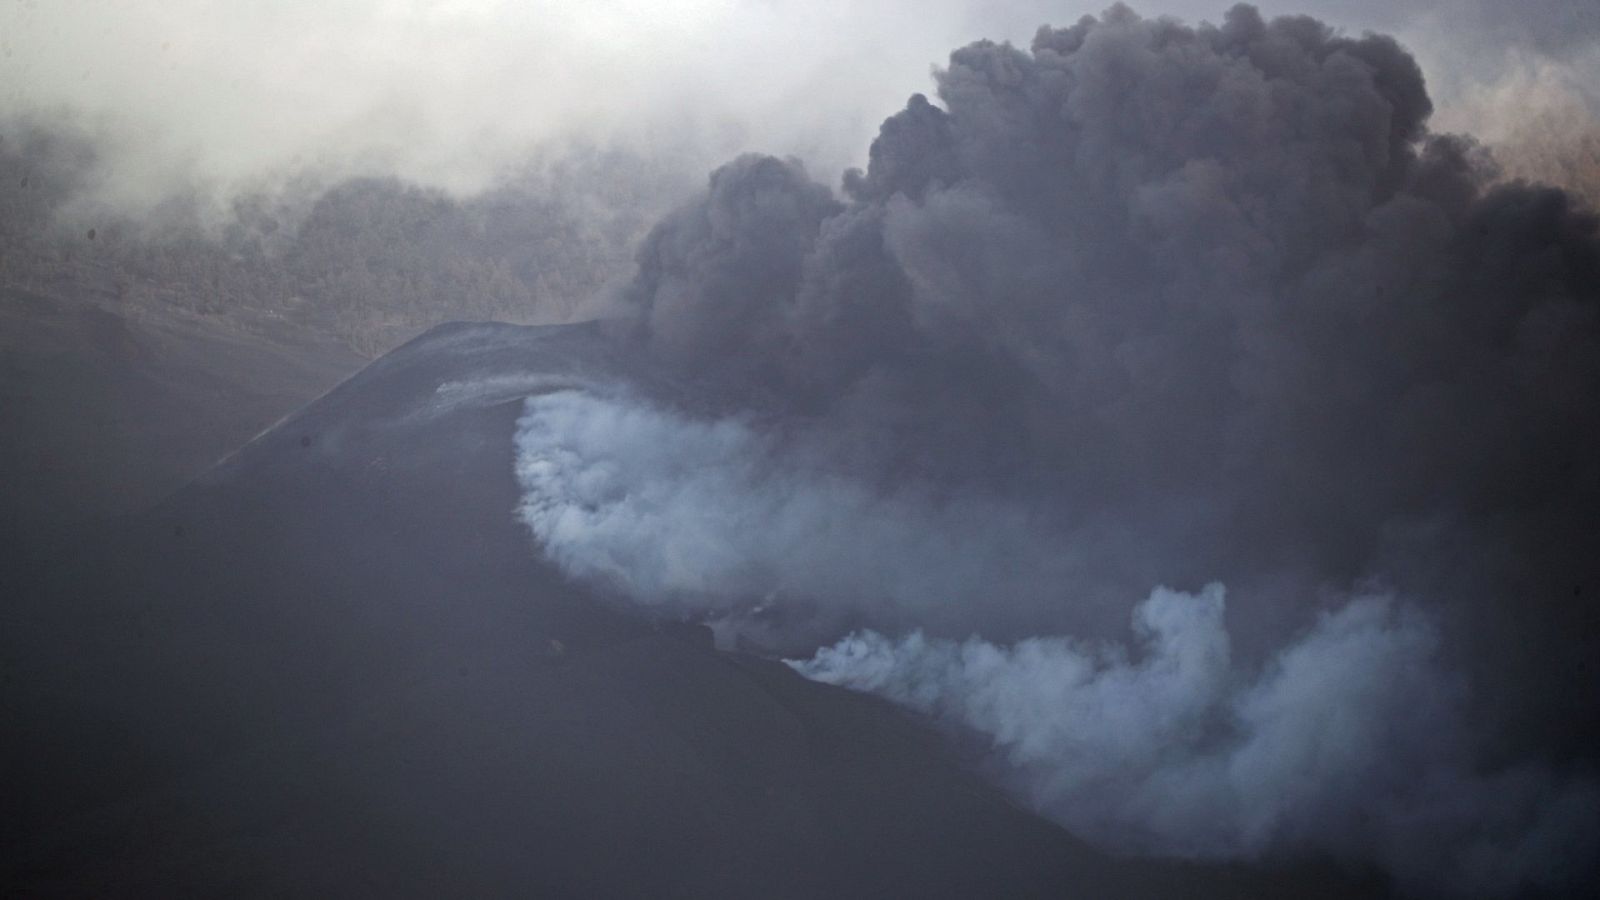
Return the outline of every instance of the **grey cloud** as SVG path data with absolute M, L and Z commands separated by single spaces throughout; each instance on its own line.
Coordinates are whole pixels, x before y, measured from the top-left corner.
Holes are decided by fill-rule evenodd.
M 1203 513 L 1175 546 L 1126 554 L 1127 571 L 1102 573 L 1125 593 L 1156 580 L 1200 581 L 1295 569 L 1338 584 L 1391 565 L 1385 535 L 1443 520 L 1428 554 L 1468 554 L 1483 544 L 1514 546 L 1528 558 L 1496 576 L 1558 595 L 1509 617 L 1537 634 L 1586 622 L 1572 587 L 1595 583 L 1593 565 L 1556 549 L 1598 529 L 1593 517 L 1595 418 L 1574 403 L 1600 389 L 1595 300 L 1599 261 L 1594 218 L 1560 190 L 1493 184 L 1494 166 L 1470 142 L 1428 134 L 1429 104 L 1417 66 L 1388 38 L 1343 38 L 1308 18 L 1266 21 L 1240 6 L 1220 26 L 1193 28 L 1116 9 L 1103 20 L 1040 33 L 1031 52 L 984 42 L 957 51 L 939 78 L 941 109 L 917 99 L 887 123 L 868 171 L 847 181 L 847 204 L 837 212 L 788 164 L 744 160 L 719 172 L 699 206 L 663 224 L 641 253 L 641 275 L 629 294 L 651 345 L 702 376 L 758 384 L 838 441 L 879 454 L 877 477 L 946 476 L 1050 502 L 1080 520 L 1120 516 L 1130 534 L 1153 530 L 1177 499 Z M 771 236 L 730 240 L 705 225 L 717 216 L 754 228 L 764 210 L 784 210 Z
M 673 214 L 650 234 L 639 254 L 640 271 L 628 299 L 641 298 L 648 311 L 647 324 L 657 346 L 671 357 L 690 358 L 737 353 L 750 344 L 748 333 L 770 327 L 762 321 L 780 312 L 800 286 L 803 262 L 811 250 L 822 222 L 840 210 L 827 189 L 810 181 L 798 163 L 747 155 L 715 171 L 705 196 Z
M 802 156 L 827 176 L 856 163 L 883 110 L 920 84 L 928 67 L 956 43 L 979 36 L 1025 42 L 1041 20 L 1070 21 L 1101 4 L 1050 0 L 886 0 L 868 5 L 842 0 L 609 0 L 586 3 L 540 2 L 407 3 L 394 0 L 330 0 L 312 7 L 289 0 L 266 0 L 241 10 L 193 0 L 141 3 L 65 0 L 0 6 L 0 115 L 72 109 L 115 134 L 98 197 L 123 211 L 148 208 L 197 181 L 228 195 L 313 171 L 322 179 L 390 175 L 468 193 L 484 188 L 530 152 L 577 140 L 679 157 L 691 172 L 734 153 L 752 150 Z M 1385 28 L 1426 53 L 1430 78 L 1454 99 L 1506 77 L 1509 53 L 1574 66 L 1593 81 L 1597 18 L 1586 0 L 1501 3 L 1490 0 L 1306 0 L 1270 6 L 1273 13 L 1308 11 L 1348 30 Z M 1193 0 L 1153 0 L 1141 7 L 1153 14 L 1215 19 L 1218 6 Z
M 1176 852 L 1327 852 L 1380 863 L 1400 877 L 1456 889 L 1455 870 L 1490 884 L 1537 883 L 1593 825 L 1593 807 L 1553 787 L 1594 766 L 1594 676 L 1600 633 L 1593 606 L 1600 538 L 1600 415 L 1600 245 L 1594 213 L 1561 189 L 1504 181 L 1492 155 L 1469 138 L 1435 134 L 1421 69 L 1393 39 L 1347 36 L 1307 17 L 1266 20 L 1247 6 L 1197 28 L 1115 7 L 1099 18 L 1040 31 L 1029 49 L 983 41 L 957 50 L 937 76 L 937 102 L 916 96 L 885 124 L 867 165 L 835 195 L 784 160 L 744 157 L 714 173 L 704 195 L 656 228 L 624 297 L 645 352 L 716 393 L 724 409 L 598 436 L 563 464 L 580 490 L 534 516 L 583 528 L 535 531 L 579 574 L 603 558 L 622 594 L 720 614 L 767 598 L 834 611 L 833 622 L 896 632 L 922 623 L 936 643 L 976 631 L 1006 643 L 1043 633 L 1115 638 L 1124 605 L 1154 584 L 1230 584 L 1229 686 L 1240 672 L 1264 672 L 1251 687 L 1184 702 L 1239 729 L 1232 756 L 1181 741 L 1161 790 L 1206 789 L 1243 758 L 1262 773 L 1184 809 L 1202 819 L 1229 803 L 1226 839 L 1153 808 L 1084 807 L 1122 823 L 1067 822 L 1118 841 Z M 1315 675 L 1335 658 L 1368 659 L 1439 720 L 1438 740 L 1406 730 L 1403 712 L 1343 670 L 1327 685 Z M 1343 791 L 1300 798 L 1275 769 L 1322 750 L 1351 757 L 1320 780 Z M 1347 706 L 1357 736 L 1397 733 L 1398 746 L 1347 748 L 1330 723 L 1294 713 L 1299 704 Z M 1376 577 L 1410 600 L 1404 607 L 1335 601 Z M 1136 666 L 1121 674 L 1135 710 L 1168 696 Z M 1436 853 L 1416 837 L 1435 825 L 1455 835 Z M 1030 765 L 1066 765 L 1048 745 Z M 631 441 L 649 458 L 614 461 Z M 1412 773 L 1442 773 L 1414 790 Z

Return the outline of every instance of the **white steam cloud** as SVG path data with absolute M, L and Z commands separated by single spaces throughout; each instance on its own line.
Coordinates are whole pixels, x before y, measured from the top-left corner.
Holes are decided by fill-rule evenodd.
M 1279 652 L 1265 671 L 1252 675 L 1231 663 L 1222 586 L 1213 584 L 1197 595 L 1159 588 L 1134 611 L 1138 649 L 1060 638 L 1033 638 L 1006 648 L 974 637 L 962 642 L 928 639 L 917 631 L 899 640 L 861 631 L 793 666 L 808 678 L 878 694 L 989 738 L 1012 784 L 1040 811 L 1104 846 L 1189 858 L 1251 858 L 1311 851 L 1384 867 L 1404 884 L 1489 897 L 1561 885 L 1573 874 L 1563 869 L 1595 852 L 1591 814 L 1600 794 L 1588 781 L 1559 783 L 1543 770 L 1526 767 L 1483 776 L 1475 769 L 1463 685 L 1439 662 L 1437 632 L 1422 614 L 1381 594 L 1357 597 Z
M 1030 512 L 965 491 L 939 495 L 927 488 L 878 489 L 830 469 L 801 450 L 783 450 L 746 420 L 731 418 L 703 421 L 685 418 L 649 404 L 569 391 L 529 398 L 519 426 L 517 475 L 525 493 L 519 512 L 549 555 L 571 572 L 641 602 L 680 612 L 738 614 L 782 602 L 815 604 L 819 614 L 839 616 L 870 608 L 881 618 L 923 622 L 962 614 L 971 598 L 999 594 L 1014 604 L 1041 597 L 1041 585 L 1065 582 L 1075 565 L 1072 548 L 1044 528 Z
M 1158 588 L 1133 611 L 1135 644 L 1036 636 L 1009 645 L 860 630 L 791 664 L 805 677 L 885 697 L 985 739 L 998 777 L 1031 806 L 1085 838 L 1119 851 L 1208 859 L 1284 858 L 1316 853 L 1383 869 L 1411 888 L 1488 896 L 1564 884 L 1600 844 L 1593 817 L 1600 793 L 1589 780 L 1562 778 L 1536 764 L 1485 770 L 1470 719 L 1466 684 L 1441 658 L 1440 635 L 1427 613 L 1383 593 L 1362 594 L 1318 618 L 1257 668 L 1237 660 L 1225 622 L 1224 588 L 1216 583 L 1195 594 Z M 517 433 L 521 515 L 546 553 L 571 575 L 664 610 L 760 629 L 752 613 L 799 603 L 836 621 L 960 623 L 959 610 L 1002 619 L 1001 608 L 1069 598 L 1075 562 L 1069 540 L 1014 505 L 975 493 L 941 497 L 927 487 L 884 490 L 832 470 L 800 440 L 774 441 L 755 419 L 696 419 L 635 398 L 572 390 L 529 397 Z

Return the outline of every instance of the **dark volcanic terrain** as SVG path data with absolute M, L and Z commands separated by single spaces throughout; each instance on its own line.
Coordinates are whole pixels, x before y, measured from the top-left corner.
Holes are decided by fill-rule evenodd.
M 12 599 L 0 636 L 5 708 L 2 878 L 9 894 L 91 896 L 212 895 L 845 896 L 1356 896 L 1373 888 L 1321 869 L 1271 870 L 1118 860 L 1102 855 L 985 785 L 926 724 L 882 701 L 804 680 L 779 661 L 715 649 L 708 628 L 653 620 L 570 583 L 540 555 L 514 514 L 513 430 L 525 396 L 575 383 L 656 384 L 600 326 L 528 327 L 443 326 L 383 358 L 152 509 L 16 544 L 0 593 Z
M 128 305 L 82 287 L 54 293 L 12 286 L 0 288 L 0 472 L 0 531 L 129 512 L 154 503 L 260 432 L 359 368 L 364 359 L 339 343 L 283 321 L 243 314 L 202 316 L 170 305 Z

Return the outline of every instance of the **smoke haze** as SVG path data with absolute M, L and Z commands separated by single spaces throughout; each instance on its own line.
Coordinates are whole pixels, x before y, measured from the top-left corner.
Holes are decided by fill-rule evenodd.
M 231 194 L 312 172 L 324 182 L 359 175 L 390 175 L 459 192 L 482 190 L 534 153 L 595 144 L 649 151 L 694 172 L 739 151 L 803 157 L 829 181 L 859 158 L 882 112 L 922 85 L 926 71 L 951 48 L 979 36 L 1025 44 L 1041 22 L 1070 22 L 1100 5 L 1037 0 L 872 3 L 708 0 L 509 3 L 502 0 L 416 3 L 350 0 L 314 5 L 270 1 L 239 9 L 191 0 L 153 5 L 102 0 L 17 2 L 0 11 L 0 118 L 42 113 L 68 116 L 96 134 L 106 150 L 95 199 L 122 209 L 148 210 L 174 191 L 201 189 Z M 1268 14 L 1310 12 L 1354 33 L 1369 27 L 1395 32 L 1420 55 L 1448 114 L 1459 98 L 1478 97 L 1450 118 L 1449 128 L 1469 130 L 1519 108 L 1514 102 L 1485 109 L 1481 98 L 1543 66 L 1567 85 L 1594 85 L 1600 66 L 1594 45 L 1600 18 L 1583 0 L 1542 0 L 1530 3 L 1308 0 L 1300 4 L 1268 4 Z M 1198 0 L 1164 0 L 1141 6 L 1146 14 L 1214 19 L 1220 10 Z M 1587 116 L 1592 131 L 1595 98 L 1589 87 Z

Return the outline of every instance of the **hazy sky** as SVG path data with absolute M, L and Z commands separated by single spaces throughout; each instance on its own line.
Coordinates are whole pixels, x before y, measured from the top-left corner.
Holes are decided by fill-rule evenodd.
M 981 36 L 1025 43 L 1040 23 L 1065 24 L 1106 4 L 1081 0 L 806 0 L 590 0 L 583 2 L 488 0 L 258 0 L 246 4 L 195 0 L 10 0 L 0 7 L 0 113 L 67 109 L 117 136 L 115 193 L 134 202 L 160 193 L 177 176 L 232 182 L 310 166 L 335 173 L 382 171 L 463 190 L 482 184 L 537 144 L 570 137 L 641 142 L 702 168 L 743 149 L 797 155 L 828 181 L 845 166 L 860 163 L 878 123 L 912 92 L 930 89 L 929 69 L 943 63 L 951 49 Z M 1515 5 L 1431 0 L 1304 0 L 1261 4 L 1266 14 L 1309 12 L 1343 28 L 1393 30 L 1423 59 L 1448 128 L 1473 128 L 1532 91 L 1578 93 L 1596 72 L 1600 11 L 1582 0 L 1543 0 Z M 1227 4 L 1213 0 L 1151 0 L 1133 5 L 1143 13 L 1217 20 Z

